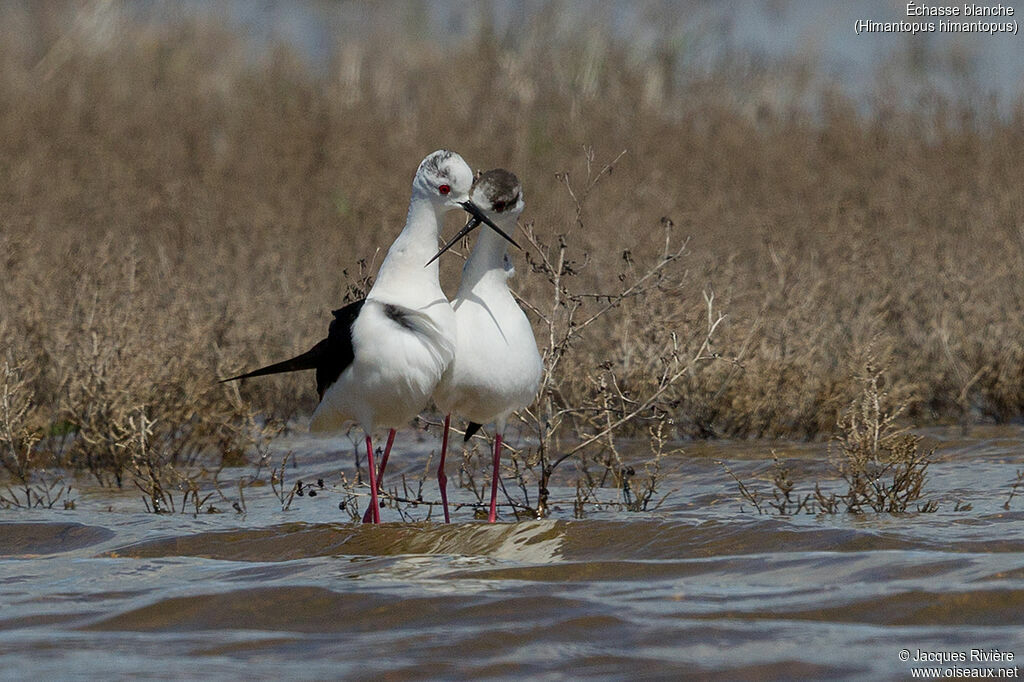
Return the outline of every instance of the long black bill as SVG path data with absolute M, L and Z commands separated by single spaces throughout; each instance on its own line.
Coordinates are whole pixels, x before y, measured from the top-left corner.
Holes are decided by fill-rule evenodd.
M 424 267 L 428 266 L 449 249 L 461 239 L 482 223 L 488 226 L 517 248 L 522 249 L 519 244 L 490 220 L 477 205 L 472 202 L 467 200 L 459 203 L 471 216 L 467 224 L 430 259 Z

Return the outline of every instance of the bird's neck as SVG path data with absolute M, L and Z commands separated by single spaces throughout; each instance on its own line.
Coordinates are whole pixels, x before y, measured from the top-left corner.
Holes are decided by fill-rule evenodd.
M 410 203 L 405 227 L 390 248 L 381 266 L 368 297 L 398 302 L 419 298 L 421 294 L 433 298 L 440 290 L 438 260 L 424 267 L 438 249 L 438 237 L 443 214 L 429 199 L 414 199 Z
M 479 234 L 473 250 L 463 269 L 461 289 L 467 287 L 471 288 L 479 283 L 494 281 L 503 285 L 507 279 L 507 274 L 505 268 L 505 258 L 507 250 L 507 242 L 501 235 L 484 225 L 479 228 Z M 494 221 L 502 230 L 511 235 L 514 231 L 516 226 L 515 216 L 497 216 Z

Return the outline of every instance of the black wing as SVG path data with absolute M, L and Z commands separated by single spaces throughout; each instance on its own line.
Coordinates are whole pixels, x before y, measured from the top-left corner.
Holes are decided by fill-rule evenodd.
M 308 351 L 296 357 L 230 378 L 221 380 L 221 383 L 231 381 L 273 374 L 316 369 L 317 393 L 321 400 L 326 390 L 351 363 L 354 357 L 352 342 L 351 328 L 366 299 L 360 299 L 332 312 L 334 317 L 329 328 L 328 336 Z
M 362 309 L 365 299 L 360 299 L 332 312 L 334 319 L 330 324 L 328 337 L 319 343 L 316 347 L 323 347 L 321 352 L 323 360 L 316 367 L 317 395 L 322 399 L 327 388 L 337 380 L 340 375 L 352 362 L 354 358 L 354 352 L 352 342 L 352 325 Z

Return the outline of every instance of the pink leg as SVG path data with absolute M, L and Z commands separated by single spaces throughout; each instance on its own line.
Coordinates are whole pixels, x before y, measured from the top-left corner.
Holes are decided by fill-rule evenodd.
M 495 440 L 495 446 L 493 460 L 492 487 L 490 505 L 490 511 L 488 519 L 489 524 L 496 522 L 496 507 L 497 491 L 499 479 L 501 450 L 502 444 L 502 437 L 500 433 L 496 433 Z
M 444 421 L 442 447 L 437 474 L 441 498 L 443 506 L 445 523 L 450 523 L 450 519 L 446 491 L 447 478 L 445 474 L 445 461 L 448 444 L 450 421 L 450 414 L 447 414 Z
M 366 511 L 371 515 L 369 520 L 365 515 L 363 521 L 365 524 L 372 519 L 372 523 L 377 524 L 380 522 L 379 517 L 379 506 L 377 492 L 376 470 L 373 455 L 373 450 L 371 438 L 368 434 L 366 437 L 367 459 L 367 464 L 369 473 L 371 492 L 371 499 L 370 508 Z
M 383 476 L 396 433 L 396 429 L 390 429 L 387 441 L 380 465 L 380 469 L 376 477 L 376 483 L 379 488 L 383 488 Z M 371 509 L 368 508 L 363 517 L 363 523 L 368 523 L 370 519 Z M 379 505 L 376 508 L 377 519 L 374 523 L 379 523 Z

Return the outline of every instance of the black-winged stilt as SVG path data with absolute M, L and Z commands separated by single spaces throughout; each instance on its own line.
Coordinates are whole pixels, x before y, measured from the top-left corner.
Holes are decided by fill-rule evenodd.
M 489 523 L 496 521 L 496 504 L 503 434 L 507 419 L 513 412 L 530 404 L 536 395 L 543 368 L 531 325 L 508 289 L 507 280 L 514 272 L 504 241 L 497 233 L 485 229 L 479 236 L 472 252 L 464 266 L 459 291 L 451 303 L 455 314 L 456 334 L 455 355 L 434 391 L 434 402 L 446 413 L 438 475 L 446 523 L 449 519 L 444 468 L 451 414 L 455 413 L 471 422 L 466 432 L 466 441 L 484 424 L 495 422 L 495 433 Z M 470 199 L 507 233 L 513 232 L 524 205 L 520 183 L 514 174 L 498 168 L 484 174 L 475 182 Z M 481 223 L 481 217 L 473 216 L 462 231 L 443 248 L 438 255 Z
M 438 265 L 429 257 L 435 251 L 444 214 L 459 207 L 495 230 L 501 231 L 469 198 L 474 174 L 460 155 L 443 149 L 427 156 L 416 171 L 405 227 L 388 251 L 366 298 L 334 311 L 327 338 L 302 355 L 224 381 L 315 368 L 319 402 L 311 420 L 311 431 L 328 431 L 340 428 L 348 421 L 355 421 L 364 429 L 371 491 L 371 504 L 367 521 L 379 523 L 378 485 L 371 436 L 377 426 L 391 429 L 381 464 L 385 465 L 397 428 L 409 422 L 426 406 L 434 389 L 455 353 L 455 315 L 439 284 Z

